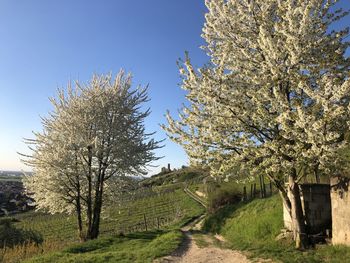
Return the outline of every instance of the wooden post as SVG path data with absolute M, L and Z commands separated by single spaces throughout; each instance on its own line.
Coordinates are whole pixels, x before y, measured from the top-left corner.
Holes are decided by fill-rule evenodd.
M 244 186 L 243 189 L 243 201 L 247 201 L 247 197 L 246 186 Z
M 147 224 L 146 215 L 144 213 L 144 219 L 145 229 L 147 232 Z
M 271 180 L 269 184 L 270 186 L 270 196 L 272 196 L 272 184 Z
M 159 217 L 157 217 L 157 227 L 159 230 L 160 226 Z
M 254 183 L 253 190 L 253 196 L 255 199 L 256 195 L 256 183 Z
M 262 178 L 263 188 L 264 198 L 266 198 L 267 197 L 266 192 L 266 187 L 264 179 L 264 177 L 262 174 Z
M 260 198 L 263 198 L 263 189 L 262 182 L 262 178 L 260 177 L 262 177 L 259 173 L 259 177 L 260 189 Z
M 251 184 L 250 195 L 250 199 L 253 199 L 253 184 Z

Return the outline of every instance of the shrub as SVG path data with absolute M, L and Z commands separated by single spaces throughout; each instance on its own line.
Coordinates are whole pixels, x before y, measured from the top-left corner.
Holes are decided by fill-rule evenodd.
M 43 241 L 42 235 L 36 231 L 20 229 L 15 227 L 12 223 L 17 221 L 15 219 L 11 218 L 5 218 L 0 220 L 0 246 L 3 247 L 11 247 L 22 244 L 29 243 L 33 243 L 37 245 L 42 243 Z
M 14 218 L 4 217 L 6 218 L 1 218 L 0 221 L 0 226 L 3 225 L 10 225 L 10 224 L 15 222 L 19 222 L 19 220 L 15 218 Z
M 242 199 L 242 195 L 240 187 L 234 184 L 221 184 L 223 185 L 218 185 L 215 187 L 210 187 L 213 189 L 210 191 L 208 191 L 208 212 L 212 214 L 225 205 L 234 204 L 238 202 Z

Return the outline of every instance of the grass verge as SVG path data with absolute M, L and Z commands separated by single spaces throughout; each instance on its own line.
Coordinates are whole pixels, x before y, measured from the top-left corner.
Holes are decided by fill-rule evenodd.
M 344 259 L 350 258 L 350 248 L 343 246 L 333 246 L 321 245 L 307 251 L 303 252 L 294 249 L 294 243 L 287 241 L 276 241 L 275 238 L 280 232 L 280 230 L 283 226 L 282 211 L 282 204 L 280 196 L 276 195 L 266 199 L 257 199 L 245 204 L 242 203 L 225 207 L 207 218 L 202 228 L 207 232 L 219 233 L 224 236 L 232 249 L 244 250 L 253 257 L 265 258 L 287 263 L 311 262 L 329 262 L 336 263 L 345 262 Z
M 44 241 L 41 245 L 29 244 L 19 245 L 12 248 L 0 248 L 0 262 L 21 262 L 39 255 L 43 262 L 76 262 L 75 260 L 82 260 L 77 262 L 98 262 L 101 258 L 106 257 L 103 262 L 108 262 L 108 257 L 112 250 L 105 253 L 98 249 L 93 249 L 90 251 L 82 251 L 86 256 L 79 258 L 71 251 L 61 249 L 69 248 L 77 242 L 77 235 L 74 217 L 62 215 L 51 215 L 35 212 L 34 211 L 17 215 L 15 226 L 21 229 L 25 229 L 34 230 L 42 234 Z M 157 197 L 157 199 L 174 198 L 178 200 L 171 211 L 173 218 L 168 225 L 160 225 L 161 230 L 140 232 L 140 234 L 130 234 L 125 237 L 117 237 L 116 233 L 118 229 L 116 223 L 107 225 L 105 221 L 102 221 L 101 226 L 102 231 L 101 238 L 95 241 L 87 242 L 87 246 L 98 244 L 112 247 L 121 245 L 121 250 L 115 249 L 120 255 L 120 261 L 116 261 L 117 256 L 112 253 L 111 262 L 142 262 L 138 257 L 144 257 L 148 260 L 154 257 L 162 256 L 162 253 L 171 253 L 170 248 L 174 250 L 173 245 L 179 241 L 174 233 L 180 233 L 179 228 L 200 215 L 204 212 L 204 208 L 185 194 L 183 190 L 179 189 L 173 193 L 169 193 L 170 197 L 164 196 Z M 155 197 L 142 199 L 131 204 L 132 212 L 142 209 L 148 213 L 153 213 L 153 216 L 160 216 L 167 212 L 163 210 L 148 209 L 147 201 L 153 202 Z M 126 221 L 133 221 L 135 217 L 131 212 L 130 216 L 122 214 L 117 216 Z M 144 239 L 139 237 L 143 235 L 145 236 L 150 235 L 153 239 L 149 238 L 148 242 L 141 244 Z M 146 250 L 136 253 L 136 251 L 152 242 Z M 124 254 L 130 253 L 135 249 L 129 260 Z M 122 250 L 123 246 L 130 246 L 132 250 Z M 90 261 L 90 257 L 93 258 L 96 253 L 101 255 L 97 256 L 96 260 Z M 78 248 L 84 249 L 85 244 L 77 244 Z M 61 257 L 72 261 L 62 261 Z M 155 246 L 161 249 L 157 253 Z M 153 230 L 150 226 L 147 230 Z M 163 248 L 163 242 L 167 247 Z M 135 236 L 135 240 L 131 239 Z
M 103 262 L 118 262 L 122 263 L 139 262 L 151 262 L 156 258 L 169 254 L 178 247 L 182 240 L 182 233 L 178 230 L 174 230 L 170 231 L 152 231 L 129 234 L 125 236 L 115 237 L 106 237 L 71 246 L 61 251 L 30 259 L 24 262 L 31 263 L 41 263 L 50 262 L 65 263 L 72 262 L 76 263 L 83 262 L 92 262 L 96 263 Z

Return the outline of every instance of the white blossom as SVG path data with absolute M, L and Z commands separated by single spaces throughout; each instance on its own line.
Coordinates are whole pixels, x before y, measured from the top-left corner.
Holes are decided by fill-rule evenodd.
M 158 159 L 152 151 L 159 147 L 157 142 L 150 138 L 151 134 L 145 133 L 144 120 L 150 113 L 149 109 L 142 110 L 140 106 L 148 100 L 146 88 L 131 89 L 131 75 L 125 75 L 122 70 L 114 79 L 111 75 L 95 75 L 88 84 L 75 83 L 75 87 L 69 85 L 67 90 L 59 90 L 57 97 L 51 99 L 54 109 L 47 118 L 43 118 L 43 132 L 34 134 L 36 139 L 27 141 L 34 153 L 24 161 L 33 166 L 34 176 L 26 177 L 25 186 L 29 192 L 32 192 L 38 209 L 43 209 L 51 213 L 75 213 L 87 221 L 87 231 L 86 238 L 97 238 L 100 214 L 103 208 L 102 204 L 106 202 L 109 197 L 113 196 L 113 191 L 119 191 L 131 181 L 125 176 L 145 174 L 147 165 L 152 161 Z
M 172 139 L 182 145 L 192 161 L 210 165 L 214 174 L 221 174 L 229 171 L 238 164 L 247 171 L 253 173 L 265 173 L 279 188 L 289 206 L 283 179 L 289 176 L 292 183 L 289 187 L 294 189 L 303 174 L 298 171 L 306 166 L 327 172 L 337 163 L 337 151 L 346 146 L 344 135 L 348 129 L 350 84 L 349 79 L 349 66 L 350 60 L 345 58 L 345 51 L 350 44 L 342 39 L 350 33 L 348 29 L 335 32 L 328 30 L 333 23 L 348 13 L 340 11 L 336 13 L 331 11 L 336 1 L 302 0 L 206 0 L 208 11 L 202 35 L 206 42 L 204 49 L 211 59 L 209 64 L 201 69 L 195 70 L 187 56 L 183 67 L 180 71 L 183 77 L 182 88 L 186 91 L 189 104 L 181 113 L 178 119 L 167 115 L 168 125 L 163 127 Z

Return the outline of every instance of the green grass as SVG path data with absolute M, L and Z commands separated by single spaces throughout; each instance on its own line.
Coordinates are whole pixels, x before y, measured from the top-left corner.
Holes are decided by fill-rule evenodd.
M 215 214 L 208 217 L 204 224 L 203 229 L 210 232 L 223 234 L 232 249 L 245 250 L 253 257 L 268 258 L 282 262 L 289 263 L 310 262 L 329 262 L 336 263 L 344 262 L 344 259 L 350 258 L 350 248 L 342 246 L 332 246 L 322 245 L 304 252 L 296 250 L 292 241 L 276 241 L 275 238 L 280 232 L 280 230 L 283 226 L 282 211 L 282 202 L 279 196 L 275 195 L 266 199 L 257 199 L 245 204 L 243 203 L 228 206 L 220 210 Z
M 66 243 L 77 241 L 78 237 L 75 218 L 74 216 L 69 216 L 62 214 L 56 214 L 52 215 L 39 212 L 31 211 L 29 212 L 21 213 L 14 216 L 19 222 L 15 223 L 16 227 L 24 229 L 33 230 L 42 234 L 45 241 L 52 240 L 63 242 L 68 242 Z
M 178 230 L 182 225 L 204 213 L 204 208 L 185 194 L 183 190 L 178 190 L 157 196 L 153 196 L 125 203 L 123 207 L 117 206 L 113 207 L 110 212 L 108 217 L 102 219 L 100 230 L 100 238 L 97 240 L 78 245 L 77 250 L 92 255 L 84 257 L 79 262 L 102 262 L 106 261 L 111 253 L 112 262 L 142 262 L 138 259 L 144 257 L 148 259 L 160 256 L 163 252 L 168 253 L 178 242 L 177 236 Z M 31 211 L 14 216 L 19 221 L 14 223 L 17 228 L 33 230 L 39 233 L 43 236 L 44 242 L 41 246 L 21 247 L 4 250 L 0 249 L 0 263 L 2 254 L 5 252 L 4 257 L 11 262 L 21 262 L 25 259 L 31 258 L 39 254 L 44 254 L 44 261 L 46 253 L 48 258 L 46 262 L 59 262 L 60 258 L 66 258 L 73 261 L 66 262 L 76 262 L 79 258 L 74 251 L 74 246 L 69 250 L 62 251 L 62 249 L 78 242 L 78 237 L 76 227 L 76 221 L 74 217 L 60 214 L 52 215 Z M 146 215 L 148 230 L 139 234 L 127 234 L 125 238 L 117 235 L 127 228 L 127 224 L 132 225 L 139 222 L 143 231 L 144 227 L 144 215 Z M 167 217 L 169 220 L 160 225 L 160 230 L 154 230 L 158 228 L 157 222 L 153 219 L 158 218 L 163 219 Z M 110 247 L 110 250 L 103 252 L 101 247 Z M 151 247 L 146 248 L 140 252 L 136 252 L 142 247 L 146 247 L 146 245 Z M 130 251 L 123 250 L 123 246 L 127 247 L 131 247 Z M 115 261 L 117 256 L 120 256 L 121 260 Z M 117 254 L 113 254 L 112 250 L 119 251 Z M 134 253 L 128 258 L 126 254 Z M 90 256 L 94 259 L 94 261 L 89 261 Z M 132 232 L 136 229 L 128 229 Z M 120 251 L 116 247 L 120 245 Z M 150 238 L 145 238 L 148 234 Z M 156 250 L 156 247 L 162 250 Z M 96 252 L 99 255 L 95 257 Z
M 4 175 L 3 175 L 0 175 L 0 181 L 12 181 L 21 182 L 23 177 L 21 176 Z
M 144 216 L 146 216 L 148 230 L 158 228 L 157 219 L 162 223 L 161 228 L 165 228 L 167 226 L 178 227 L 192 218 L 197 216 L 204 212 L 203 208 L 185 194 L 183 190 L 177 190 L 177 191 L 158 196 L 153 196 L 130 202 L 121 207 L 113 207 L 108 211 L 108 215 L 102 219 L 100 230 L 101 235 L 115 235 L 121 232 L 128 232 L 134 230 L 130 226 L 140 225 L 139 232 L 144 226 Z M 70 243 L 76 241 L 78 237 L 76 229 L 76 220 L 74 216 L 69 216 L 61 214 L 51 215 L 39 212 L 32 211 L 16 215 L 15 217 L 19 222 L 15 223 L 16 227 L 33 230 L 41 233 L 46 241 L 51 240 Z
M 157 174 L 143 180 L 142 183 L 145 186 L 164 186 L 174 185 L 175 187 L 179 187 L 183 188 L 183 184 L 198 183 L 202 182 L 205 177 L 209 175 L 209 171 L 200 167 L 185 167 L 187 168 L 182 168 L 175 171 L 174 170 L 170 172 L 162 173 Z
M 102 262 L 121 262 L 125 263 L 138 262 L 151 262 L 156 258 L 168 255 L 178 247 L 182 240 L 182 233 L 178 230 L 174 230 L 172 231 L 157 231 L 137 233 L 127 235 L 124 237 L 107 237 L 72 246 L 69 247 L 60 252 L 51 253 L 44 256 L 32 258 L 26 261 L 28 263 L 41 263 L 50 262 L 65 263 L 72 262 L 76 263 L 83 262 Z

